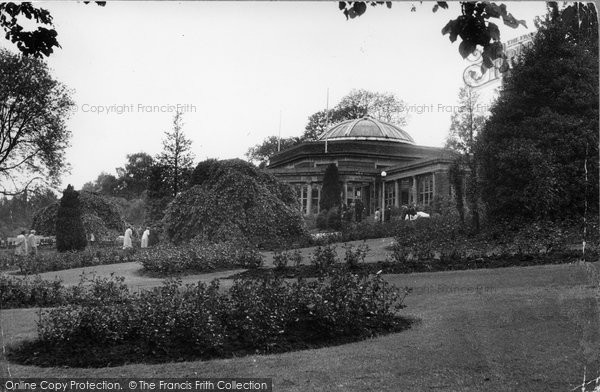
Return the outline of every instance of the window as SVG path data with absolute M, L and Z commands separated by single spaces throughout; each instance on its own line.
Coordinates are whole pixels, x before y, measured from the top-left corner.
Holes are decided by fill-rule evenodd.
M 311 213 L 314 214 L 318 214 L 319 212 L 320 189 L 320 188 L 314 185 L 313 184 L 311 195 L 312 200 L 311 201 L 311 209 L 312 209 Z
M 299 197 L 300 209 L 303 214 L 307 214 L 307 204 L 308 200 L 307 195 L 307 186 L 303 184 L 299 184 L 301 185 L 296 185 L 296 191 Z
M 411 185 L 410 183 L 410 179 L 403 179 L 401 180 L 400 181 L 400 204 L 406 206 L 410 205 L 410 189 Z
M 428 174 L 430 175 L 421 176 L 418 181 L 418 203 L 426 206 L 431 204 L 433 197 L 433 174 Z
M 391 207 L 395 205 L 395 183 L 392 181 L 385 183 L 385 207 Z

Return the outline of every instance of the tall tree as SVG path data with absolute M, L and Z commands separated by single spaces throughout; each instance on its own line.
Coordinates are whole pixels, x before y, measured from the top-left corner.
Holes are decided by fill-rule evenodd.
M 333 164 L 328 165 L 324 173 L 323 183 L 321 193 L 321 197 L 319 206 L 322 211 L 329 210 L 335 207 L 340 207 L 342 203 L 341 198 L 341 188 L 338 169 L 336 165 L 332 163 Z
M 166 208 L 168 204 L 173 198 L 168 183 L 168 173 L 167 168 L 156 163 L 151 169 L 148 185 L 145 217 L 148 224 L 157 225 L 162 220 Z
M 463 181 L 466 185 L 466 197 L 472 219 L 473 227 L 478 230 L 480 225 L 479 212 L 479 191 L 477 171 L 477 162 L 474 154 L 477 137 L 485 123 L 485 116 L 483 112 L 483 107 L 480 103 L 478 94 L 470 87 L 466 86 L 460 89 L 458 110 L 454 112 L 451 118 L 451 125 L 445 147 L 461 154 L 457 157 L 456 167 L 452 169 L 453 182 L 458 185 Z M 462 190 L 456 189 L 456 197 L 462 198 Z M 462 200 L 457 200 L 457 207 L 462 209 Z M 461 171 L 463 165 L 469 170 Z M 462 181 L 457 177 L 462 175 Z M 462 211 L 459 211 L 462 220 Z
M 187 177 L 191 174 L 194 156 L 191 150 L 191 140 L 187 139 L 183 131 L 182 113 L 178 112 L 174 115 L 173 126 L 172 132 L 165 132 L 165 138 L 163 141 L 163 151 L 157 158 L 159 164 L 165 168 L 168 174 L 168 185 L 171 191 L 172 196 L 176 196 L 182 189 Z
M 341 100 L 334 108 L 317 112 L 310 116 L 301 141 L 310 140 L 317 140 L 320 135 L 326 130 L 327 125 L 331 125 L 347 120 L 361 118 L 368 115 L 379 120 L 402 126 L 406 124 L 406 118 L 405 103 L 390 93 L 385 93 L 373 92 L 362 89 L 355 89 L 341 99 Z
M 481 162 L 482 196 L 494 218 L 510 218 L 518 216 L 530 219 L 570 217 L 585 213 L 587 204 L 593 212 L 598 213 L 598 118 L 599 114 L 598 71 L 598 37 L 597 23 L 591 29 L 589 22 L 573 23 L 571 14 L 580 10 L 580 3 L 566 7 L 561 13 L 554 5 L 545 20 L 539 22 L 539 30 L 530 49 L 505 79 L 499 96 L 491 111 L 491 115 L 480 135 L 477 150 Z M 586 171 L 595 174 L 586 177 Z
M 67 88 L 52 77 L 45 62 L 35 59 L 13 54 L 6 50 L 0 48 L 0 193 L 7 195 L 17 194 L 30 187 L 43 185 L 57 188 L 62 173 L 67 167 L 65 152 L 71 135 L 66 126 L 66 121 L 74 105 Z
M 119 189 L 117 194 L 128 199 L 139 198 L 147 188 L 150 174 L 154 161 L 152 157 L 148 154 L 143 152 L 136 153 L 127 155 L 127 162 L 124 168 L 117 168 L 118 184 Z
M 75 191 L 72 185 L 68 185 L 64 191 L 60 203 L 57 214 L 56 223 L 56 240 L 57 250 L 61 252 L 77 250 L 81 250 L 85 248 L 87 240 L 82 218 L 82 212 L 79 197 L 79 193 Z

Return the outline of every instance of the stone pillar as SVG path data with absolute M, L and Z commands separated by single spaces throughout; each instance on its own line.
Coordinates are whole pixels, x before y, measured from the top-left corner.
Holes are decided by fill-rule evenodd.
M 417 204 L 417 199 L 418 201 L 417 194 L 417 178 L 416 176 L 412 176 L 412 182 L 413 180 L 412 189 L 412 204 Z
M 311 215 L 312 213 L 312 183 L 309 182 L 306 187 L 307 189 L 307 210 L 306 215 Z
M 400 206 L 400 181 L 398 178 L 394 183 L 395 201 L 395 207 L 399 208 Z
M 432 173 L 431 175 L 432 177 L 432 181 L 433 195 L 434 199 L 437 195 L 436 186 L 436 173 Z
M 381 221 L 384 222 L 385 214 L 385 179 L 382 179 L 381 184 L 382 184 L 381 201 Z
M 343 205 L 347 204 L 348 196 L 348 182 L 346 181 L 344 181 L 344 189 L 343 191 L 344 199 L 342 203 Z

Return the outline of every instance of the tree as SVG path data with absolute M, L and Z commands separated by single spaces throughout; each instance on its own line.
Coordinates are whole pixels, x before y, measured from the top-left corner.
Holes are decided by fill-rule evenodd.
M 132 199 L 139 198 L 147 188 L 151 170 L 154 162 L 153 158 L 149 154 L 142 152 L 127 155 L 127 162 L 124 168 L 117 168 L 118 184 L 118 189 L 117 193 L 121 196 L 127 199 Z
M 517 20 L 512 14 L 508 13 L 506 5 L 482 1 L 480 2 L 460 2 L 461 8 L 461 14 L 455 19 L 449 21 L 442 29 L 442 35 L 448 34 L 452 43 L 460 37 L 459 53 L 464 58 L 475 52 L 478 46 L 482 46 L 482 72 L 494 66 L 494 60 L 502 59 L 503 63 L 502 70 L 508 70 L 507 59 L 502 47 L 499 28 L 495 23 L 490 22 L 490 18 L 501 19 L 505 25 L 515 28 L 521 25 L 527 27 L 524 20 Z M 367 3 L 363 2 L 345 1 L 347 2 L 339 2 L 339 8 L 347 18 L 355 18 L 364 14 L 367 9 Z M 432 8 L 433 13 L 437 12 L 439 8 L 448 9 L 448 2 L 438 1 Z M 369 2 L 373 7 L 384 2 Z M 392 2 L 385 2 L 388 8 L 392 8 Z M 414 4 L 410 11 L 416 11 Z
M 103 172 L 99 174 L 96 180 L 92 182 L 88 182 L 83 185 L 82 190 L 92 192 L 96 192 L 108 196 L 117 196 L 119 189 L 119 180 L 114 175 Z
M 173 198 L 168 186 L 168 181 L 167 177 L 168 173 L 167 168 L 156 163 L 151 169 L 148 185 L 145 216 L 147 224 L 155 226 L 162 220 L 166 208 L 168 204 Z
M 182 113 L 177 112 L 174 117 L 173 124 L 173 131 L 164 133 L 166 137 L 163 141 L 163 152 L 157 158 L 159 164 L 163 166 L 167 172 L 168 186 L 171 191 L 172 196 L 176 196 L 182 189 L 186 179 L 191 173 L 194 157 L 191 151 L 191 141 L 183 134 Z
M 86 234 L 83 223 L 79 198 L 79 193 L 75 191 L 72 185 L 68 185 L 64 192 L 58 209 L 56 221 L 56 240 L 57 250 L 61 252 L 77 250 L 83 250 L 86 245 Z
M 482 196 L 492 217 L 498 219 L 512 219 L 516 216 L 528 219 L 552 219 L 584 214 L 588 205 L 593 212 L 598 212 L 598 47 L 597 22 L 590 32 L 590 23 L 571 23 L 569 13 L 581 5 L 575 4 L 560 12 L 551 5 L 549 15 L 539 23 L 539 30 L 530 49 L 510 73 L 505 76 L 499 97 L 491 110 L 491 115 L 480 135 L 476 152 L 481 163 Z M 585 171 L 596 174 L 587 177 Z
M 322 211 L 330 210 L 335 207 L 340 207 L 342 203 L 341 198 L 341 187 L 339 177 L 338 169 L 336 165 L 332 163 L 333 164 L 328 165 L 325 171 L 324 175 L 320 201 L 319 206 Z
M 55 47 L 60 47 L 57 38 L 57 33 L 54 28 L 52 15 L 48 11 L 40 7 L 34 7 L 32 3 L 28 2 L 15 3 L 9 2 L 4 3 L 0 3 L 0 26 L 5 32 L 5 38 L 16 44 L 18 49 L 23 55 L 39 58 L 44 56 L 48 56 L 53 52 Z M 23 16 L 30 20 L 28 24 L 34 24 L 37 29 L 29 31 L 24 28 L 23 24 L 19 23 L 19 16 Z M 104 6 L 106 2 L 98 1 L 94 2 L 100 6 Z M 87 4 L 90 1 L 83 1 Z
M 477 171 L 477 162 L 474 155 L 475 145 L 478 135 L 485 123 L 485 117 L 481 112 L 483 107 L 479 102 L 479 95 L 475 93 L 471 87 L 465 86 L 460 89 L 458 110 L 452 114 L 451 125 L 445 147 L 459 153 L 456 163 L 458 167 L 454 167 L 452 171 L 453 181 L 456 185 L 462 186 L 462 181 L 465 181 L 467 202 L 471 213 L 473 227 L 478 230 L 480 225 L 479 214 L 479 191 Z M 462 199 L 462 190 L 456 188 L 457 206 L 462 221 L 463 215 L 462 208 L 463 204 L 459 197 Z M 465 171 L 460 170 L 463 165 L 469 170 Z M 461 176 L 462 180 L 457 177 Z
M 219 161 L 216 159 L 208 159 L 198 163 L 192 174 L 191 181 L 191 185 L 202 185 L 206 181 L 211 178 L 213 172 L 216 168 Z
M 7 195 L 19 194 L 28 188 L 43 185 L 51 187 L 57 187 L 61 175 L 67 167 L 65 153 L 71 133 L 66 129 L 66 120 L 74 106 L 69 93 L 65 86 L 52 78 L 46 64 L 39 60 L 13 54 L 6 50 L 0 48 L 0 193 Z
M 327 125 L 332 125 L 347 120 L 361 118 L 368 115 L 379 120 L 401 126 L 406 125 L 406 118 L 405 103 L 397 98 L 392 93 L 383 93 L 373 92 L 362 89 L 355 89 L 341 99 L 340 103 L 330 110 L 324 110 L 317 112 L 310 116 L 301 141 L 312 140 L 317 140 L 326 129 Z
M 270 158 L 280 150 L 282 151 L 300 143 L 300 138 L 296 137 L 292 137 L 279 139 L 277 136 L 270 136 L 265 138 L 262 143 L 249 148 L 245 155 L 249 161 L 255 164 L 258 164 L 259 168 L 265 168 Z
M 258 246 L 272 246 L 295 241 L 305 233 L 303 220 L 295 193 L 290 185 L 279 182 L 275 177 L 247 162 L 238 159 L 210 162 L 211 170 L 199 185 L 195 185 L 180 194 L 168 205 L 163 221 L 165 236 L 175 243 L 191 240 L 196 237 L 213 242 L 228 242 L 239 240 Z
M 81 217 L 85 233 L 89 234 L 93 233 L 98 240 L 103 239 L 113 240 L 117 236 L 123 233 L 125 223 L 122 216 L 125 215 L 120 210 L 118 203 L 119 199 L 97 193 L 81 190 L 78 194 L 78 200 Z M 57 225 L 58 213 L 62 200 L 48 204 L 35 212 L 32 221 L 32 226 L 39 234 L 48 235 L 57 235 L 58 223 Z

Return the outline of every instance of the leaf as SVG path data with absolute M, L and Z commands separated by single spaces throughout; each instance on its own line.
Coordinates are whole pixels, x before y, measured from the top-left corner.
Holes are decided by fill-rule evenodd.
M 339 9 L 340 10 L 344 10 L 346 7 L 346 3 L 341 1 L 338 3 Z
M 447 2 L 443 1 L 438 1 L 437 4 L 440 8 L 444 9 L 448 9 L 448 5 Z
M 491 38 L 495 41 L 499 41 L 500 39 L 500 32 L 498 26 L 495 24 L 490 22 L 487 27 L 488 32 Z
M 484 51 L 484 53 L 482 56 L 483 61 L 482 62 L 482 71 L 481 69 L 482 74 L 484 73 L 489 69 L 494 67 L 494 64 L 491 58 L 490 58 L 488 54 L 487 56 Z
M 460 43 L 459 48 L 459 52 L 463 58 L 463 59 L 467 58 L 470 54 L 474 52 L 476 48 L 476 45 L 468 41 L 464 40 Z
M 449 33 L 452 31 L 453 25 L 455 22 L 454 20 L 450 20 L 442 29 L 441 31 L 442 35 L 444 35 Z
M 485 13 L 486 13 L 488 17 L 499 18 L 501 15 L 501 9 L 497 4 L 493 3 L 486 3 L 485 6 Z
M 357 14 L 359 16 L 363 15 L 366 11 L 367 7 L 365 2 L 355 2 L 353 8 Z
M 504 16 L 502 17 L 504 24 L 512 28 L 516 28 L 519 26 L 520 22 L 521 21 L 517 21 L 515 17 L 511 14 L 506 15 L 508 16 Z
M 439 7 L 440 6 L 436 4 L 436 5 L 433 6 L 432 12 L 435 13 L 436 13 Z
M 390 9 L 392 8 L 392 3 L 391 1 L 387 1 L 386 4 L 387 8 Z
M 483 55 L 488 57 L 492 60 L 495 60 L 502 57 L 503 53 L 503 47 L 501 43 L 500 42 L 496 42 L 485 46 L 484 47 Z

